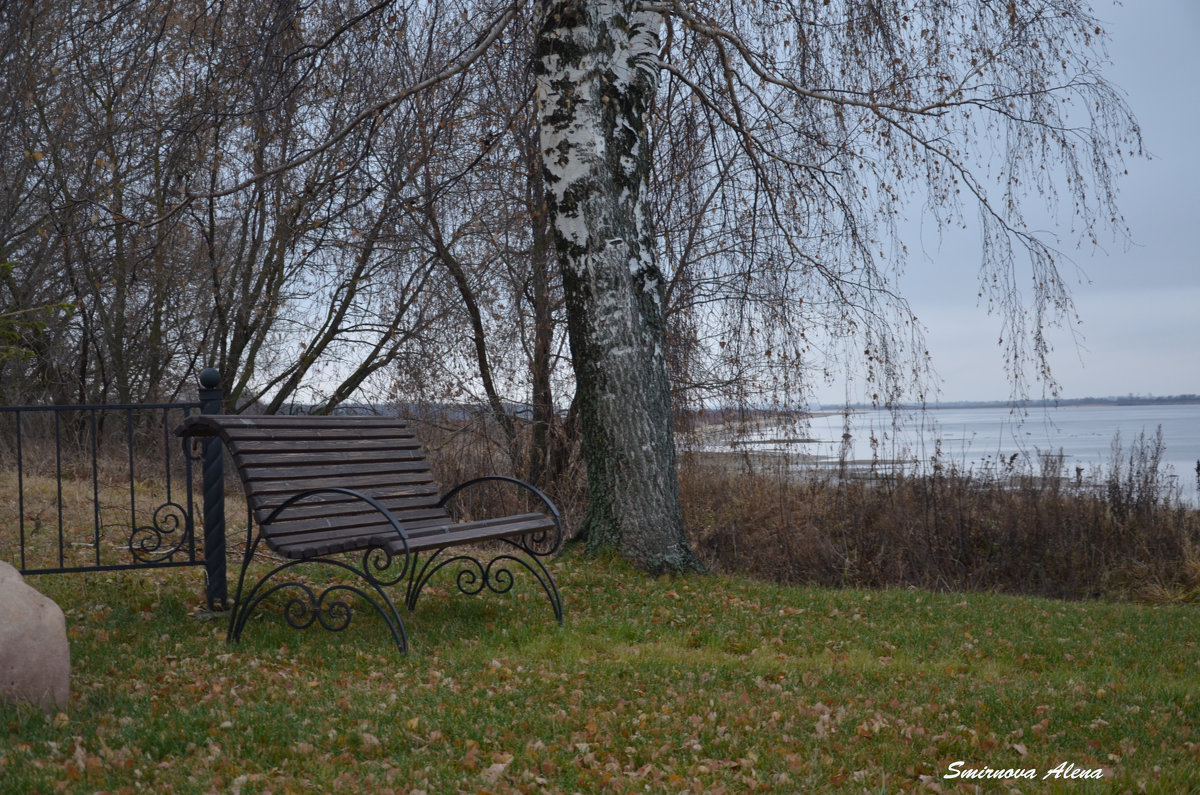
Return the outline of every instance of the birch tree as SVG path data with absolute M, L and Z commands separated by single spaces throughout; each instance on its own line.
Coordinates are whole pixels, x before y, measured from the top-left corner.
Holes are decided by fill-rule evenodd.
M 710 360 L 743 387 L 756 369 L 803 377 L 824 351 L 811 340 L 849 340 L 881 402 L 897 397 L 923 367 L 920 326 L 894 285 L 905 242 L 896 238 L 897 219 L 916 197 L 936 222 L 956 225 L 973 216 L 981 229 L 980 298 L 999 316 L 1004 360 L 1017 390 L 1026 388 L 1027 367 L 1053 391 L 1046 328 L 1073 317 L 1063 238 L 1032 231 L 1029 213 L 1062 214 L 1085 246 L 1106 227 L 1123 234 L 1114 186 L 1124 156 L 1140 154 L 1140 132 L 1121 95 L 1096 71 L 1103 31 L 1088 5 L 1070 0 L 1016 3 L 792 0 L 741 3 L 614 0 L 545 1 L 537 57 L 543 152 L 550 212 L 563 277 L 589 473 L 589 544 L 612 545 L 651 572 L 695 567 L 678 520 L 667 374 L 665 285 L 675 297 L 691 296 L 681 309 L 711 338 Z M 713 247 L 680 259 L 664 274 L 648 201 L 654 139 L 680 129 L 656 113 L 656 101 L 673 93 L 686 95 L 702 128 L 694 167 L 708 170 L 702 190 L 724 235 L 708 235 Z
M 547 201 L 566 294 L 569 332 L 588 473 L 588 510 L 584 529 L 590 547 L 613 546 L 634 562 L 652 572 L 694 570 L 700 565 L 688 544 L 680 513 L 667 359 L 664 277 L 657 263 L 655 236 L 649 212 L 650 147 L 647 125 L 658 90 L 660 34 L 664 16 L 637 3 L 602 0 L 587 2 L 547 2 L 537 52 L 538 96 Z

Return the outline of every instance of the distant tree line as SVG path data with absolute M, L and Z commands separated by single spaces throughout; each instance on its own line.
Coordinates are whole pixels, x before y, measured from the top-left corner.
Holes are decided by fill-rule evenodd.
M 1120 396 L 1040 399 L 1036 400 L 1025 399 L 984 401 L 942 401 L 928 405 L 900 403 L 896 407 L 904 409 L 947 408 L 995 408 L 1006 407 L 1029 408 L 1054 408 L 1068 406 L 1109 405 L 1159 405 L 1200 403 L 1200 395 L 1192 394 L 1184 394 L 1168 396 L 1136 395 Z M 848 406 L 840 404 L 833 408 L 869 409 L 874 407 L 864 403 L 855 403 Z

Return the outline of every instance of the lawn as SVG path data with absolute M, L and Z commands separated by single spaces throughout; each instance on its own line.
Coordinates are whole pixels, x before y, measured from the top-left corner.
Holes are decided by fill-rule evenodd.
M 1200 626 L 1195 605 L 1066 602 L 988 594 L 935 593 L 911 589 L 871 591 L 787 587 L 723 575 L 649 579 L 613 559 L 586 559 L 571 551 L 551 565 L 568 605 L 561 628 L 527 577 L 509 595 L 462 596 L 448 579 L 427 593 L 407 624 L 413 651 L 400 657 L 376 616 L 361 612 L 346 633 L 289 630 L 281 622 L 279 601 L 251 623 L 240 646 L 226 646 L 223 621 L 204 612 L 200 570 L 34 577 L 31 583 L 58 601 L 67 614 L 73 661 L 70 710 L 49 719 L 30 709 L 0 706 L 0 786 L 6 792 L 541 792 L 958 791 L 1183 791 L 1200 786 Z M 976 779 L 989 770 L 1010 769 L 1035 779 Z M 1101 770 L 1102 782 L 1066 777 Z

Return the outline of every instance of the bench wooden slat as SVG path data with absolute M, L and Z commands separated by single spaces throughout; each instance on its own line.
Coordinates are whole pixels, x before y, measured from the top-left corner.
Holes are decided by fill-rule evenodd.
M 378 513 L 375 509 L 363 500 L 347 495 L 330 494 L 301 501 L 303 514 L 314 518 L 340 514 L 352 515 L 358 513 Z M 419 518 L 425 516 L 427 512 L 437 512 L 442 516 L 448 515 L 444 508 L 439 507 L 440 496 L 435 493 L 414 496 L 376 496 L 377 501 L 400 520 L 406 517 Z M 278 499 L 260 504 L 253 502 L 251 506 L 257 512 L 263 512 L 264 519 L 279 503 Z
M 348 424 L 356 426 L 366 426 L 379 425 L 391 427 L 408 427 L 407 423 L 399 418 L 367 415 L 359 416 L 335 415 L 296 415 L 278 414 L 256 415 L 243 414 L 245 415 L 218 415 L 223 426 L 228 427 L 248 426 L 263 427 L 294 427 L 300 424 L 309 427 L 319 427 L 326 425 L 339 427 Z
M 335 440 L 323 438 L 315 438 L 305 443 L 303 447 L 293 447 L 289 450 L 286 445 L 260 440 L 262 451 L 275 455 L 289 455 L 304 456 L 312 454 L 334 454 L 347 450 L 376 450 L 415 451 L 418 456 L 424 458 L 424 452 L 417 440 L 399 437 L 395 438 L 351 438 Z M 253 449 L 253 439 L 239 445 L 242 454 L 252 454 L 259 451 Z
M 398 459 L 390 458 L 380 459 L 364 458 L 349 454 L 338 456 L 339 461 L 329 460 L 321 461 L 313 460 L 297 463 L 276 458 L 267 458 L 255 463 L 240 462 L 238 466 L 245 471 L 248 477 L 258 479 L 265 477 L 317 477 L 331 473 L 365 474 L 416 472 L 430 472 L 431 468 L 428 461 L 413 459 Z
M 325 517 L 340 514 L 374 513 L 375 509 L 366 502 L 350 495 L 331 494 L 314 496 L 295 502 L 296 510 L 290 513 L 299 513 L 317 517 Z M 434 484 L 428 484 L 420 487 L 414 487 L 406 493 L 397 493 L 398 487 L 390 493 L 370 495 L 399 518 L 409 510 L 430 508 L 436 506 L 441 499 Z M 270 515 L 282 502 L 281 496 L 290 495 L 289 491 L 254 495 L 248 497 L 256 519 L 260 524 L 266 521 Z M 275 530 L 268 526 L 262 528 L 265 535 L 269 535 Z
M 411 472 L 399 472 L 392 474 L 328 474 L 311 477 L 296 477 L 296 473 L 292 473 L 290 478 L 248 478 L 246 482 L 247 488 L 256 495 L 283 494 L 289 495 L 321 487 L 350 488 L 370 494 L 376 490 L 386 493 L 408 493 L 410 489 L 434 482 L 432 475 L 428 470 Z
M 290 480 L 299 481 L 303 479 L 318 481 L 326 480 L 334 473 L 339 477 L 355 477 L 370 478 L 385 477 L 391 474 L 417 475 L 421 474 L 430 475 L 431 470 L 426 462 L 390 462 L 348 463 L 335 469 L 328 465 L 295 467 L 283 466 L 278 463 L 245 467 L 246 479 L 253 482 Z
M 244 452 L 238 455 L 237 459 L 240 466 L 252 467 L 273 465 L 295 467 L 299 468 L 329 466 L 340 459 L 351 460 L 357 463 L 393 462 L 397 464 L 418 463 L 428 466 L 428 461 L 419 447 L 378 446 L 361 443 L 326 451 L 308 449 L 302 450 L 289 450 Z
M 372 543 L 381 543 L 396 553 L 402 553 L 405 546 L 389 523 L 378 521 L 357 524 L 342 522 L 343 516 L 328 526 L 317 527 L 305 522 L 306 529 L 300 530 L 292 522 L 277 523 L 269 541 L 271 547 L 292 557 L 302 548 L 306 555 L 319 548 L 331 549 L 330 545 L 338 547 L 338 551 L 364 548 Z M 552 528 L 554 524 L 543 515 L 537 513 L 458 523 L 438 521 L 419 527 L 407 526 L 409 551 L 438 548 L 456 544 L 516 536 Z
M 441 534 L 430 533 L 409 540 L 409 548 L 413 551 L 423 551 L 453 546 L 474 544 L 499 538 L 513 538 L 531 533 L 549 530 L 554 527 L 554 523 L 541 514 L 533 514 L 526 517 L 505 517 L 502 523 L 488 524 L 481 522 L 467 522 L 453 525 L 447 533 Z
M 243 415 L 212 415 L 219 417 L 223 427 L 228 429 L 251 428 L 317 429 L 330 428 L 336 429 L 381 427 L 394 428 L 409 428 L 407 423 L 395 417 L 354 417 L 319 415 Z
M 385 544 L 391 539 L 379 533 L 377 529 L 371 532 L 354 532 L 333 530 L 321 533 L 308 534 L 294 538 L 279 538 L 273 535 L 266 537 L 268 545 L 274 552 L 292 559 L 303 560 L 345 552 L 352 552 L 365 549 L 373 544 Z
M 339 505 L 336 509 L 329 507 L 324 512 L 306 511 L 286 516 L 273 522 L 272 535 L 302 532 L 315 532 L 334 527 L 387 527 L 390 533 L 392 529 L 384 517 L 365 502 L 359 501 L 362 509 L 356 509 L 348 504 Z M 443 507 L 435 506 L 403 508 L 389 511 L 410 535 L 430 526 L 441 526 L 453 524 L 453 520 Z
M 322 428 L 316 429 L 288 427 L 274 427 L 243 426 L 230 428 L 226 438 L 233 444 L 253 443 L 264 444 L 276 442 L 292 442 L 308 440 L 314 441 L 337 442 L 369 439 L 407 441 L 417 442 L 415 435 L 404 427 L 373 427 L 361 428 L 354 426 Z
M 387 532 L 394 532 L 386 518 L 365 503 L 361 503 L 369 510 L 349 510 L 327 511 L 322 514 L 306 511 L 285 513 L 271 523 L 271 537 L 299 533 L 318 532 L 339 528 L 387 528 Z M 389 511 L 406 532 L 410 533 L 431 525 L 453 525 L 453 520 L 444 509 L 436 506 L 430 508 L 414 508 L 410 510 Z
M 402 509 L 410 504 L 414 507 L 421 507 L 429 504 L 426 498 L 438 497 L 437 485 L 430 483 L 391 486 L 385 491 L 379 490 L 367 495 L 377 500 L 398 501 Z M 255 511 L 269 512 L 282 504 L 285 499 L 297 493 L 296 490 L 280 489 L 276 490 L 264 489 L 246 495 Z M 336 493 L 329 493 L 309 496 L 300 501 L 299 510 L 308 510 L 308 506 L 349 504 L 351 512 L 361 510 L 355 503 L 366 505 L 363 501 L 349 496 Z

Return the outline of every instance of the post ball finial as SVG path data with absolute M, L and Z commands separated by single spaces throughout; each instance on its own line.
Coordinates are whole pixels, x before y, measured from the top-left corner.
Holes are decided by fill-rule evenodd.
M 200 386 L 205 389 L 218 389 L 221 383 L 221 379 L 219 371 L 211 366 L 202 370 L 199 374 L 198 378 Z

